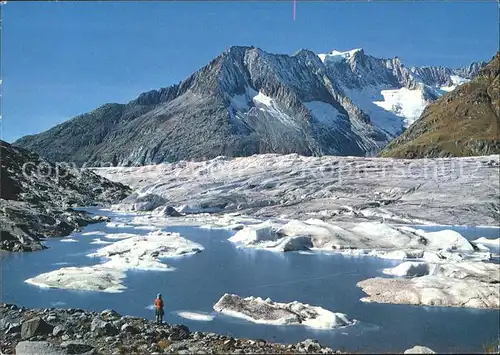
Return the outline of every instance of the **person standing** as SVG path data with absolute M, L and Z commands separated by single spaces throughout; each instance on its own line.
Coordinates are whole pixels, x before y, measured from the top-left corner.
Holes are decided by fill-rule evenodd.
M 162 324 L 163 322 L 164 309 L 164 305 L 161 293 L 159 293 L 156 298 L 154 303 L 155 307 L 155 319 L 157 324 Z

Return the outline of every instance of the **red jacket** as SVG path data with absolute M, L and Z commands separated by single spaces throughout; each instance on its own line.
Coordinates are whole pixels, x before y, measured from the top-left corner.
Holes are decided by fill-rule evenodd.
M 159 298 L 156 298 L 155 301 L 155 308 L 158 309 L 162 309 L 164 305 L 163 302 L 163 300 Z

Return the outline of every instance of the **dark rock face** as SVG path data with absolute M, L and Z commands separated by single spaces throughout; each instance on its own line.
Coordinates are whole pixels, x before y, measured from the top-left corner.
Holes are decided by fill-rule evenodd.
M 46 322 L 40 317 L 36 317 L 23 323 L 21 329 L 21 339 L 28 339 L 38 335 L 45 335 L 52 334 L 54 327 Z
M 0 249 L 12 251 L 36 251 L 44 248 L 40 243 L 45 237 L 58 236 L 63 236 L 89 224 L 103 221 L 102 217 L 97 216 L 93 217 L 84 212 L 72 209 L 73 206 L 85 206 L 99 204 L 106 204 L 121 200 L 130 192 L 129 188 L 121 184 L 113 183 L 89 171 L 82 170 L 53 164 L 26 150 L 14 147 L 6 142 L 0 141 L 0 174 L 2 184 L 0 188 Z
M 393 141 L 379 154 L 384 157 L 414 158 L 486 155 L 500 153 L 500 51 L 494 58 L 485 66 L 471 82 L 462 85 L 453 91 L 443 96 L 425 109 L 420 118 L 399 137 Z M 474 66 L 471 70 L 477 70 Z
M 142 165 L 187 160 L 202 160 L 223 156 L 246 156 L 263 153 L 314 155 L 374 155 L 394 136 L 371 122 L 370 115 L 354 104 L 347 94 L 347 89 L 361 89 L 375 85 L 412 89 L 421 84 L 436 86 L 450 84 L 450 75 L 459 73 L 467 78 L 471 78 L 482 64 L 458 70 L 436 67 L 407 69 L 398 59 L 381 59 L 372 57 L 359 50 L 346 60 L 324 62 L 314 53 L 308 50 L 301 50 L 292 56 L 271 54 L 254 47 L 232 47 L 204 67 L 177 85 L 143 93 L 127 104 L 107 104 L 93 111 L 76 117 L 45 132 L 20 139 L 14 144 L 34 151 L 52 161 L 74 162 L 81 166 L 119 166 Z M 436 99 L 430 91 L 429 99 Z M 316 112 L 310 105 L 316 105 Z

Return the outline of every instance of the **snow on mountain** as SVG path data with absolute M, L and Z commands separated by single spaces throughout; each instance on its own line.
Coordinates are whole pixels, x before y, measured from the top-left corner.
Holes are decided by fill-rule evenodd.
M 126 104 L 107 104 L 89 113 L 81 115 L 38 135 L 24 137 L 14 144 L 33 150 L 53 161 L 66 161 L 95 166 L 124 165 L 143 165 L 184 160 L 203 160 L 222 156 L 246 156 L 269 153 L 282 154 L 295 153 L 308 156 L 334 155 L 373 156 L 417 118 L 428 103 L 435 100 L 446 91 L 439 88 L 455 85 L 475 75 L 482 64 L 474 64 L 466 68 L 452 69 L 441 67 L 406 68 L 398 58 L 382 59 L 367 55 L 362 48 L 342 52 L 336 51 L 319 55 L 305 48 L 292 55 L 272 54 L 255 47 L 234 46 L 230 48 L 179 84 L 141 94 L 134 100 Z
M 345 94 L 351 99 L 353 103 L 367 114 L 373 124 L 393 137 L 398 135 L 406 128 L 418 119 L 427 105 L 446 92 L 454 90 L 458 86 L 466 82 L 477 73 L 480 67 L 472 65 L 468 68 L 454 69 L 439 67 L 406 68 L 397 57 L 393 59 L 380 59 L 366 55 L 361 48 L 342 52 L 334 50 L 327 54 L 318 55 L 327 68 L 333 72 L 339 78 L 340 86 Z M 459 75 L 469 76 L 467 78 Z

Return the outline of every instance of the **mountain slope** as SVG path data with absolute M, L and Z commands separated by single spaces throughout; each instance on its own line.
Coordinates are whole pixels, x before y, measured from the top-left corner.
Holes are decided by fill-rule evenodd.
M 449 69 L 436 68 L 433 75 L 424 76 L 404 67 L 398 59 L 379 59 L 366 55 L 363 50 L 317 55 L 309 50 L 302 50 L 291 56 L 271 54 L 254 47 L 232 47 L 178 85 L 141 94 L 138 98 L 126 104 L 107 104 L 94 111 L 77 117 L 40 134 L 24 137 L 14 144 L 34 151 L 52 161 L 68 161 L 95 166 L 138 165 L 185 160 L 202 160 L 220 156 L 245 156 L 262 153 L 298 153 L 304 155 L 374 155 L 418 116 L 425 105 L 439 96 L 439 86 L 453 85 L 450 76 L 459 72 Z M 471 77 L 475 74 L 474 70 L 459 69 L 461 74 Z M 409 94 L 412 98 L 410 107 L 400 104 Z
M 384 157 L 416 158 L 431 157 L 484 155 L 500 153 L 500 51 L 494 58 L 480 71 L 477 77 L 470 82 L 462 85 L 453 91 L 445 95 L 427 107 L 420 118 L 399 137 L 393 141 L 379 154 Z
M 26 150 L 17 148 L 0 140 L 0 249 L 28 251 L 41 249 L 40 239 L 50 236 L 63 236 L 82 226 L 100 221 L 100 219 L 91 217 L 86 213 L 73 210 L 71 206 L 86 206 L 98 203 L 109 203 L 117 201 L 123 198 L 130 192 L 129 188 L 119 183 L 114 183 L 89 171 L 78 170 L 55 165 Z

